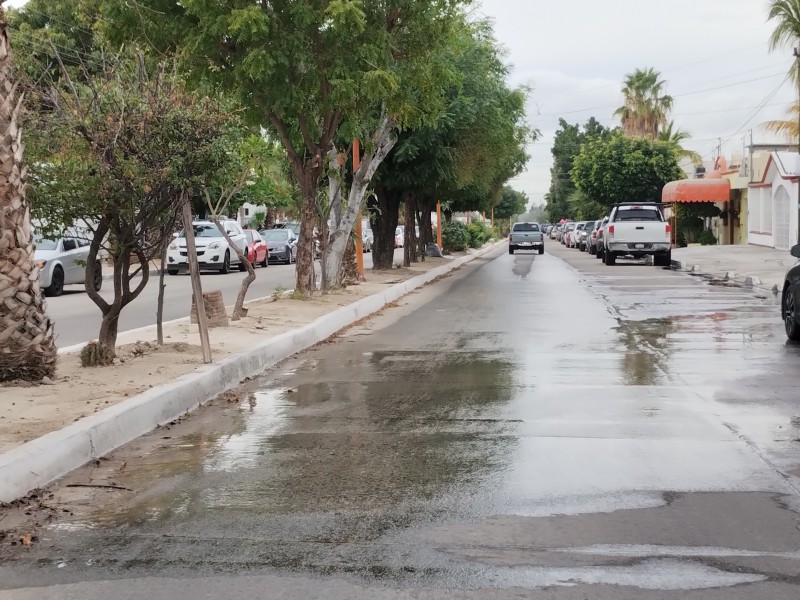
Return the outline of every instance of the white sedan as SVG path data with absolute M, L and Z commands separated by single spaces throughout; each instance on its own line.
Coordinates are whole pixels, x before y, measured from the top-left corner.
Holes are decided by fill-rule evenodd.
M 207 270 L 216 270 L 224 274 L 230 272 L 231 264 L 237 264 L 241 272 L 247 268 L 236 252 L 229 244 L 215 223 L 211 221 L 194 221 L 193 225 L 197 257 L 200 269 Z M 169 246 L 167 256 L 167 271 L 169 275 L 176 275 L 181 271 L 188 271 L 189 267 L 185 233 L 181 231 Z M 233 244 L 236 244 L 242 252 L 246 251 L 247 238 L 242 228 L 235 220 L 221 220 L 220 224 L 228 234 Z
M 46 296 L 59 296 L 64 292 L 64 285 L 85 284 L 86 263 L 89 253 L 90 239 L 74 235 L 68 235 L 62 238 L 50 239 L 34 236 L 35 251 L 34 258 L 39 269 L 39 277 L 40 285 Z M 93 277 L 93 284 L 96 291 L 101 289 L 103 277 L 101 264 L 98 260 Z

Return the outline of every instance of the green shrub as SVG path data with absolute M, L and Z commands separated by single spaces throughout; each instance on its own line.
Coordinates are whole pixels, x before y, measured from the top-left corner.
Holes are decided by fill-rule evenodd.
M 81 363 L 83 367 L 109 366 L 113 363 L 115 356 L 114 351 L 100 345 L 97 341 L 91 341 L 81 350 L 80 357 Z
M 702 245 L 717 245 L 717 240 L 713 233 L 709 230 L 704 230 L 698 238 L 698 242 Z
M 442 243 L 444 252 L 457 252 L 466 250 L 470 242 L 470 235 L 466 225 L 457 221 L 443 223 L 442 230 Z
M 469 246 L 472 248 L 480 248 L 491 235 L 491 231 L 480 222 L 472 222 L 466 227 L 469 234 Z

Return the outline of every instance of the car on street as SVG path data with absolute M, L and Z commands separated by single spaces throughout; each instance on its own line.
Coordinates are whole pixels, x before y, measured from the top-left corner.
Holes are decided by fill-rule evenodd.
M 800 341 L 800 300 L 800 260 L 787 271 L 783 288 L 781 308 L 781 312 L 785 327 L 787 338 L 793 341 Z M 794 257 L 800 259 L 800 244 L 792 246 L 790 253 Z
M 259 232 L 267 245 L 269 253 L 269 261 L 276 262 L 281 262 L 288 264 L 295 262 L 297 255 L 297 247 L 298 237 L 291 228 L 281 228 L 279 229 L 273 229 L 263 230 Z
M 85 284 L 86 262 L 89 254 L 90 240 L 74 231 L 65 233 L 63 237 L 52 239 L 43 238 L 34 234 L 34 259 L 39 269 L 39 278 L 40 286 L 46 296 L 61 296 L 65 285 L 78 284 Z M 98 292 L 101 288 L 103 279 L 100 261 L 98 259 L 92 279 L 94 288 Z
M 597 240 L 598 232 L 602 225 L 603 221 L 602 219 L 593 222 L 587 227 L 588 233 L 586 241 L 586 246 L 585 251 L 592 255 L 595 255 L 597 251 Z
M 509 238 L 509 254 L 513 255 L 516 250 L 537 250 L 539 254 L 544 254 L 544 236 L 538 223 L 523 222 L 513 223 Z
M 263 267 L 268 267 L 269 253 L 267 245 L 258 232 L 252 229 L 245 229 L 244 232 L 247 239 L 247 243 L 246 256 L 248 261 L 254 266 L 259 265 Z
M 229 273 L 232 265 L 236 264 L 241 272 L 245 269 L 245 265 L 240 259 L 234 247 L 230 245 L 220 229 L 214 222 L 205 220 L 193 221 L 193 226 L 197 258 L 200 270 L 216 270 L 223 274 Z M 186 244 L 185 231 L 181 230 L 167 248 L 167 271 L 169 275 L 176 275 L 180 272 L 189 270 L 188 254 Z M 247 248 L 247 239 L 243 229 L 236 220 L 225 219 L 218 222 L 231 239 L 231 243 L 244 253 Z
M 571 234 L 574 230 L 576 223 L 574 222 L 566 222 L 564 226 L 563 232 L 560 239 L 562 245 L 569 246 L 571 243 Z
M 660 205 L 656 203 L 622 203 L 615 206 L 609 216 L 609 221 L 604 230 L 604 263 L 609 266 L 614 265 L 617 257 L 628 256 L 635 259 L 647 256 L 653 256 L 654 266 L 671 266 L 671 227 L 664 217 Z
M 373 230 L 366 228 L 362 232 L 362 251 L 365 253 L 371 252 L 374 240 Z
M 591 223 L 587 221 L 581 221 L 576 223 L 575 228 L 570 237 L 570 247 L 583 251 L 585 247 L 587 233 L 586 227 Z

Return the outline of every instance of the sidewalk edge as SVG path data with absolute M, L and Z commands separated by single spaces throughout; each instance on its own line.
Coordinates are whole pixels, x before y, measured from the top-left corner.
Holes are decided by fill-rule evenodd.
M 11 502 L 32 490 L 46 485 L 91 461 L 197 408 L 223 392 L 258 374 L 291 356 L 327 339 L 344 328 L 381 310 L 387 304 L 489 253 L 506 242 L 501 240 L 478 251 L 392 286 L 384 291 L 361 299 L 318 318 L 307 325 L 271 338 L 247 352 L 229 357 L 218 363 L 204 366 L 169 383 L 161 385 L 67 426 L 0 454 L 0 502 Z

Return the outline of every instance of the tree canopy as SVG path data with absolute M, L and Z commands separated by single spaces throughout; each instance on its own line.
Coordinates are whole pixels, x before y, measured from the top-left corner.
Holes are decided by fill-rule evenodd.
M 675 150 L 669 143 L 649 140 L 642 137 L 629 137 L 617 131 L 606 138 L 598 137 L 592 138 L 583 144 L 575 159 L 571 174 L 577 190 L 587 198 L 605 209 L 623 201 L 659 201 L 664 183 L 685 177 L 679 166 Z
M 575 158 L 586 141 L 593 138 L 608 138 L 611 131 L 592 117 L 582 127 L 577 124 L 569 124 L 563 119 L 559 119 L 559 128 L 556 132 L 552 152 L 554 162 L 551 171 L 551 182 L 550 189 L 546 197 L 548 218 L 555 223 L 561 219 L 575 216 L 575 209 L 574 196 L 576 188 L 572 178 L 572 170 Z

